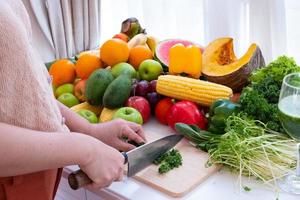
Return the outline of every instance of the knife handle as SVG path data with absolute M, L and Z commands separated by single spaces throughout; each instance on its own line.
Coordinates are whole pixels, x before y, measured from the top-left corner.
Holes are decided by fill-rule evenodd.
M 80 169 L 76 171 L 75 171 L 70 174 L 69 174 L 68 178 L 68 182 L 70 186 L 73 190 L 76 190 L 87 185 L 91 184 L 93 181 Z M 124 165 L 127 164 L 128 160 L 128 156 L 127 156 L 126 152 L 122 152 L 122 154 L 124 157 Z

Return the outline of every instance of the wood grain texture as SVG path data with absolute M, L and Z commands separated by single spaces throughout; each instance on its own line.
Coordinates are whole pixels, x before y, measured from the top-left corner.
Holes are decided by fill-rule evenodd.
M 178 168 L 174 169 L 163 175 L 158 173 L 158 166 L 154 165 L 151 165 L 135 175 L 133 178 L 143 183 L 148 185 L 153 188 L 173 197 L 180 197 L 194 189 L 197 186 L 204 181 L 211 175 L 218 171 L 220 167 L 214 165 L 210 167 L 206 167 L 206 163 L 208 159 L 208 154 L 193 147 L 186 139 L 183 139 L 174 147 L 179 150 L 182 156 L 183 160 L 183 165 Z M 146 136 L 149 142 L 150 141 L 166 136 L 156 132 L 146 130 Z

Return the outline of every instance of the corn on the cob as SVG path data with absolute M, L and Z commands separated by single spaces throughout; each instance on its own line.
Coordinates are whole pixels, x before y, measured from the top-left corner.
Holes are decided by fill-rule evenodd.
M 83 102 L 83 103 L 76 105 L 72 107 L 71 106 L 71 110 L 73 110 L 75 112 L 80 111 L 78 110 L 84 109 L 89 110 L 96 114 L 97 116 L 100 115 L 101 112 L 103 107 L 99 106 L 93 106 L 87 103 L 88 102 Z
M 158 93 L 167 96 L 177 99 L 182 100 L 189 100 L 205 106 L 210 106 L 215 100 L 220 99 L 229 99 L 233 93 L 232 89 L 223 85 L 218 84 L 191 78 L 179 76 L 171 75 L 163 75 L 158 78 L 156 89 Z

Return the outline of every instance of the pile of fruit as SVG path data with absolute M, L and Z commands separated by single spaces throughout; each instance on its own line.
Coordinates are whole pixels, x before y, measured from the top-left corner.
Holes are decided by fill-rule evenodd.
M 141 124 L 147 123 L 152 113 L 160 123 L 168 125 L 179 133 L 184 135 L 199 148 L 210 153 L 210 162 L 214 164 L 221 164 L 239 172 L 240 175 L 255 176 L 266 183 L 283 176 L 295 167 L 296 158 L 295 142 L 285 134 L 278 119 L 278 99 L 283 77 L 291 72 L 300 72 L 300 68 L 291 57 L 282 56 L 265 66 L 263 55 L 257 44 L 251 44 L 246 53 L 240 59 L 235 56 L 232 38 L 219 38 L 211 42 L 204 48 L 194 42 L 178 39 L 171 39 L 160 41 L 148 35 L 135 18 L 129 18 L 122 23 L 121 32 L 104 42 L 99 49 L 83 52 L 74 58 L 58 60 L 47 64 L 50 73 L 53 77 L 53 87 L 56 98 L 92 123 L 105 122 L 116 118 L 120 118 Z
M 61 102 L 92 123 L 104 122 L 117 118 L 121 118 L 141 124 L 147 123 L 152 113 L 159 122 L 168 125 L 174 129 L 175 124 L 179 122 L 190 124 L 194 124 L 203 129 L 207 129 L 208 123 L 206 116 L 209 106 L 217 99 L 229 99 L 235 96 L 232 92 L 239 92 L 248 82 L 248 77 L 252 71 L 264 65 L 264 60 L 259 48 L 256 44 L 251 45 L 245 55 L 238 60 L 235 56 L 233 50 L 233 40 L 229 38 L 219 38 L 209 44 L 205 49 L 196 43 L 187 40 L 173 39 L 158 41 L 155 37 L 147 35 L 136 18 L 129 18 L 122 23 L 121 32 L 104 42 L 99 49 L 82 52 L 74 58 L 57 60 L 47 64 L 50 73 L 53 77 L 53 86 L 55 97 Z

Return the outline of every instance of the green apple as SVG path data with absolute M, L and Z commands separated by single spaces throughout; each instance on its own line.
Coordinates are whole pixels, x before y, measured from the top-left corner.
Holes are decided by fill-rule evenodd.
M 65 105 L 70 108 L 71 107 L 75 105 L 79 104 L 79 101 L 73 94 L 69 93 L 64 93 L 60 95 L 57 100 L 64 104 Z
M 129 73 L 133 79 L 134 78 L 136 77 L 136 72 L 135 68 L 131 65 L 127 63 L 123 62 L 119 63 L 113 66 L 111 70 L 112 75 L 116 78 L 118 76 L 123 73 Z
M 89 110 L 85 109 L 80 109 L 82 110 L 77 111 L 77 115 L 78 114 L 87 120 L 91 123 L 98 123 L 98 119 L 96 115 L 96 114 Z
M 121 118 L 128 121 L 134 122 L 138 124 L 143 124 L 143 120 L 142 116 L 139 111 L 134 108 L 130 107 L 122 107 L 115 112 L 112 119 Z
M 144 60 L 140 65 L 138 69 L 140 79 L 149 81 L 157 79 L 159 75 L 163 72 L 163 69 L 160 63 L 156 61 L 151 59 L 146 59 L 148 60 Z
M 56 88 L 55 92 L 55 96 L 58 97 L 62 94 L 65 93 L 69 93 L 73 94 L 74 92 L 74 85 L 70 83 L 65 84 L 61 85 L 60 86 Z

